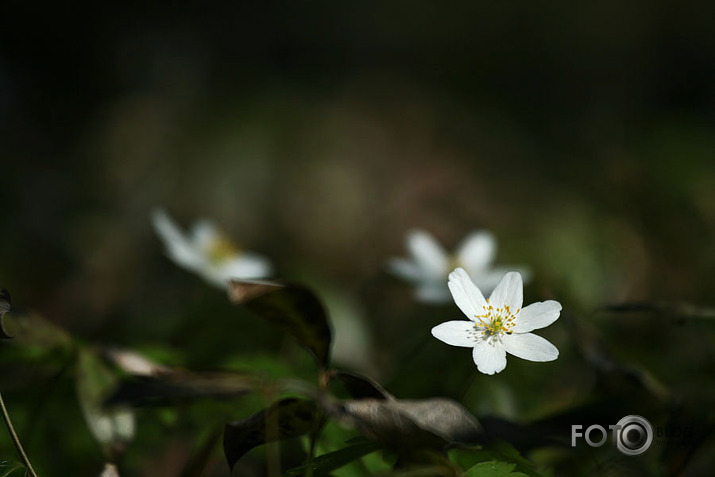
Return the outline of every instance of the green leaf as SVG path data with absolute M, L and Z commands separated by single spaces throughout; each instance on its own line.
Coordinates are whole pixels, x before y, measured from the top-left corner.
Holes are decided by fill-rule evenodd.
M 520 472 L 512 472 L 517 464 L 495 461 L 490 462 L 484 462 L 477 464 L 466 471 L 463 477 L 501 477 L 505 476 L 514 477 L 527 477 L 526 475 Z
M 245 280 L 241 281 L 233 280 L 229 288 L 229 298 L 232 303 L 245 306 L 260 317 L 277 326 L 294 337 L 298 342 L 312 353 L 319 364 L 324 368 L 328 367 L 331 341 L 331 331 L 326 312 L 324 306 L 312 291 L 300 285 L 281 284 L 273 282 Z
M 245 419 L 226 424 L 224 432 L 224 452 L 231 471 L 238 460 L 248 451 L 260 445 L 270 442 L 288 439 L 306 434 L 314 428 L 319 414 L 317 405 L 312 401 L 294 398 L 286 398 L 272 405 L 266 409 Z
M 541 477 L 541 474 L 534 469 L 532 463 L 525 458 L 510 444 L 506 442 L 501 441 L 497 442 L 493 442 L 483 447 L 469 449 L 468 447 L 457 448 L 450 451 L 450 458 L 459 464 L 465 466 L 470 466 L 475 464 L 500 463 L 505 463 L 511 465 L 514 470 L 520 475 L 526 475 L 532 477 Z
M 76 384 L 78 397 L 82 411 L 90 431 L 95 438 L 100 444 L 108 460 L 115 461 L 124 451 L 127 444 L 133 439 L 135 427 L 135 417 L 131 409 L 120 407 L 104 408 L 104 402 L 108 394 L 116 384 L 116 378 L 114 374 L 102 361 L 99 357 L 89 350 L 82 348 L 79 352 L 76 373 Z
M 427 448 L 440 449 L 450 443 L 472 443 L 480 441 L 482 437 L 482 427 L 476 418 L 457 402 L 446 398 L 434 398 L 421 400 L 371 399 L 349 400 L 328 408 L 332 415 L 355 426 L 368 437 L 379 441 L 389 448 Z
M 313 477 L 322 477 L 335 470 L 346 465 L 351 462 L 358 459 L 379 449 L 379 444 L 372 442 L 363 442 L 319 456 L 312 460 Z M 284 475 L 286 477 L 297 477 L 305 475 L 307 468 L 305 465 L 287 471 Z
M 9 291 L 5 289 L 0 289 L 0 339 L 10 339 L 13 337 L 7 333 L 5 329 L 3 320 L 5 314 L 11 310 L 11 299 Z
M 25 466 L 18 462 L 12 461 L 8 461 L 2 460 L 4 461 L 0 461 L 0 477 L 8 477 L 20 470 L 25 471 Z

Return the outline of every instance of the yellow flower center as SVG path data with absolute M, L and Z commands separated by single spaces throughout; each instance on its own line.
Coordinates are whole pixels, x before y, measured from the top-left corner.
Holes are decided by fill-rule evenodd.
M 482 331 L 482 336 L 486 339 L 497 339 L 504 333 L 509 335 L 513 333 L 513 327 L 515 326 L 516 316 L 520 313 L 520 308 L 513 312 L 507 304 L 503 306 L 495 309 L 492 305 L 488 304 L 483 307 L 484 314 L 476 316 L 478 322 L 474 325 L 477 330 Z
M 220 263 L 225 261 L 238 255 L 240 255 L 241 251 L 232 241 L 223 235 L 217 235 L 207 247 L 207 255 L 210 261 L 214 263 Z

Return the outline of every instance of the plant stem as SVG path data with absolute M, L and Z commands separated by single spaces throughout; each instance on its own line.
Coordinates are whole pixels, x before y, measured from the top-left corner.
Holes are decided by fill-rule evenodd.
M 1 393 L 0 394 L 0 406 L 2 413 L 3 420 L 10 434 L 12 440 L 21 459 L 23 464 L 26 468 L 28 473 L 33 477 L 38 477 L 32 466 L 30 461 L 24 450 L 17 434 L 13 426 Z

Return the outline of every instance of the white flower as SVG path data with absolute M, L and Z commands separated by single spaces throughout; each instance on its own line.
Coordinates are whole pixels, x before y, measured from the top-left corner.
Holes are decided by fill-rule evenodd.
M 152 213 L 152 223 L 157 233 L 165 244 L 167 254 L 175 263 L 197 274 L 210 283 L 220 288 L 227 288 L 230 278 L 245 279 L 265 278 L 271 274 L 272 268 L 269 260 L 255 253 L 241 251 L 212 224 L 206 220 L 202 220 L 196 223 L 189 234 L 184 234 L 162 208 Z
M 487 374 L 498 373 L 506 367 L 506 353 L 528 360 L 542 362 L 555 360 L 559 353 L 557 348 L 547 340 L 530 332 L 547 326 L 557 320 L 562 308 L 560 303 L 552 300 L 534 303 L 522 309 L 523 291 L 521 275 L 517 272 L 507 272 L 487 301 L 463 269 L 458 268 L 449 275 L 448 285 L 456 304 L 470 321 L 451 321 L 440 324 L 432 329 L 432 335 L 449 345 L 473 348 L 473 359 L 480 372 Z
M 486 292 L 492 291 L 507 271 L 516 269 L 520 271 L 528 282 L 529 274 L 525 267 L 492 267 L 496 252 L 496 240 L 490 232 L 483 230 L 473 232 L 464 239 L 453 256 L 449 256 L 433 236 L 423 230 L 413 230 L 408 233 L 406 243 L 412 259 L 394 258 L 388 262 L 389 269 L 395 274 L 416 284 L 415 297 L 421 302 L 449 302 L 449 291 L 445 283 L 449 272 L 458 267 L 464 268 L 477 286 Z

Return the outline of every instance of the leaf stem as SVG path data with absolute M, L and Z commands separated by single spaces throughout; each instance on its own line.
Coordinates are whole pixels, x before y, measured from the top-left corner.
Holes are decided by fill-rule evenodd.
M 20 457 L 29 474 L 33 477 L 38 477 L 32 466 L 30 461 L 24 450 L 17 434 L 13 426 L 8 412 L 3 398 L 0 392 L 0 406 L 2 413 L 3 420 L 10 434 L 11 438 Z

